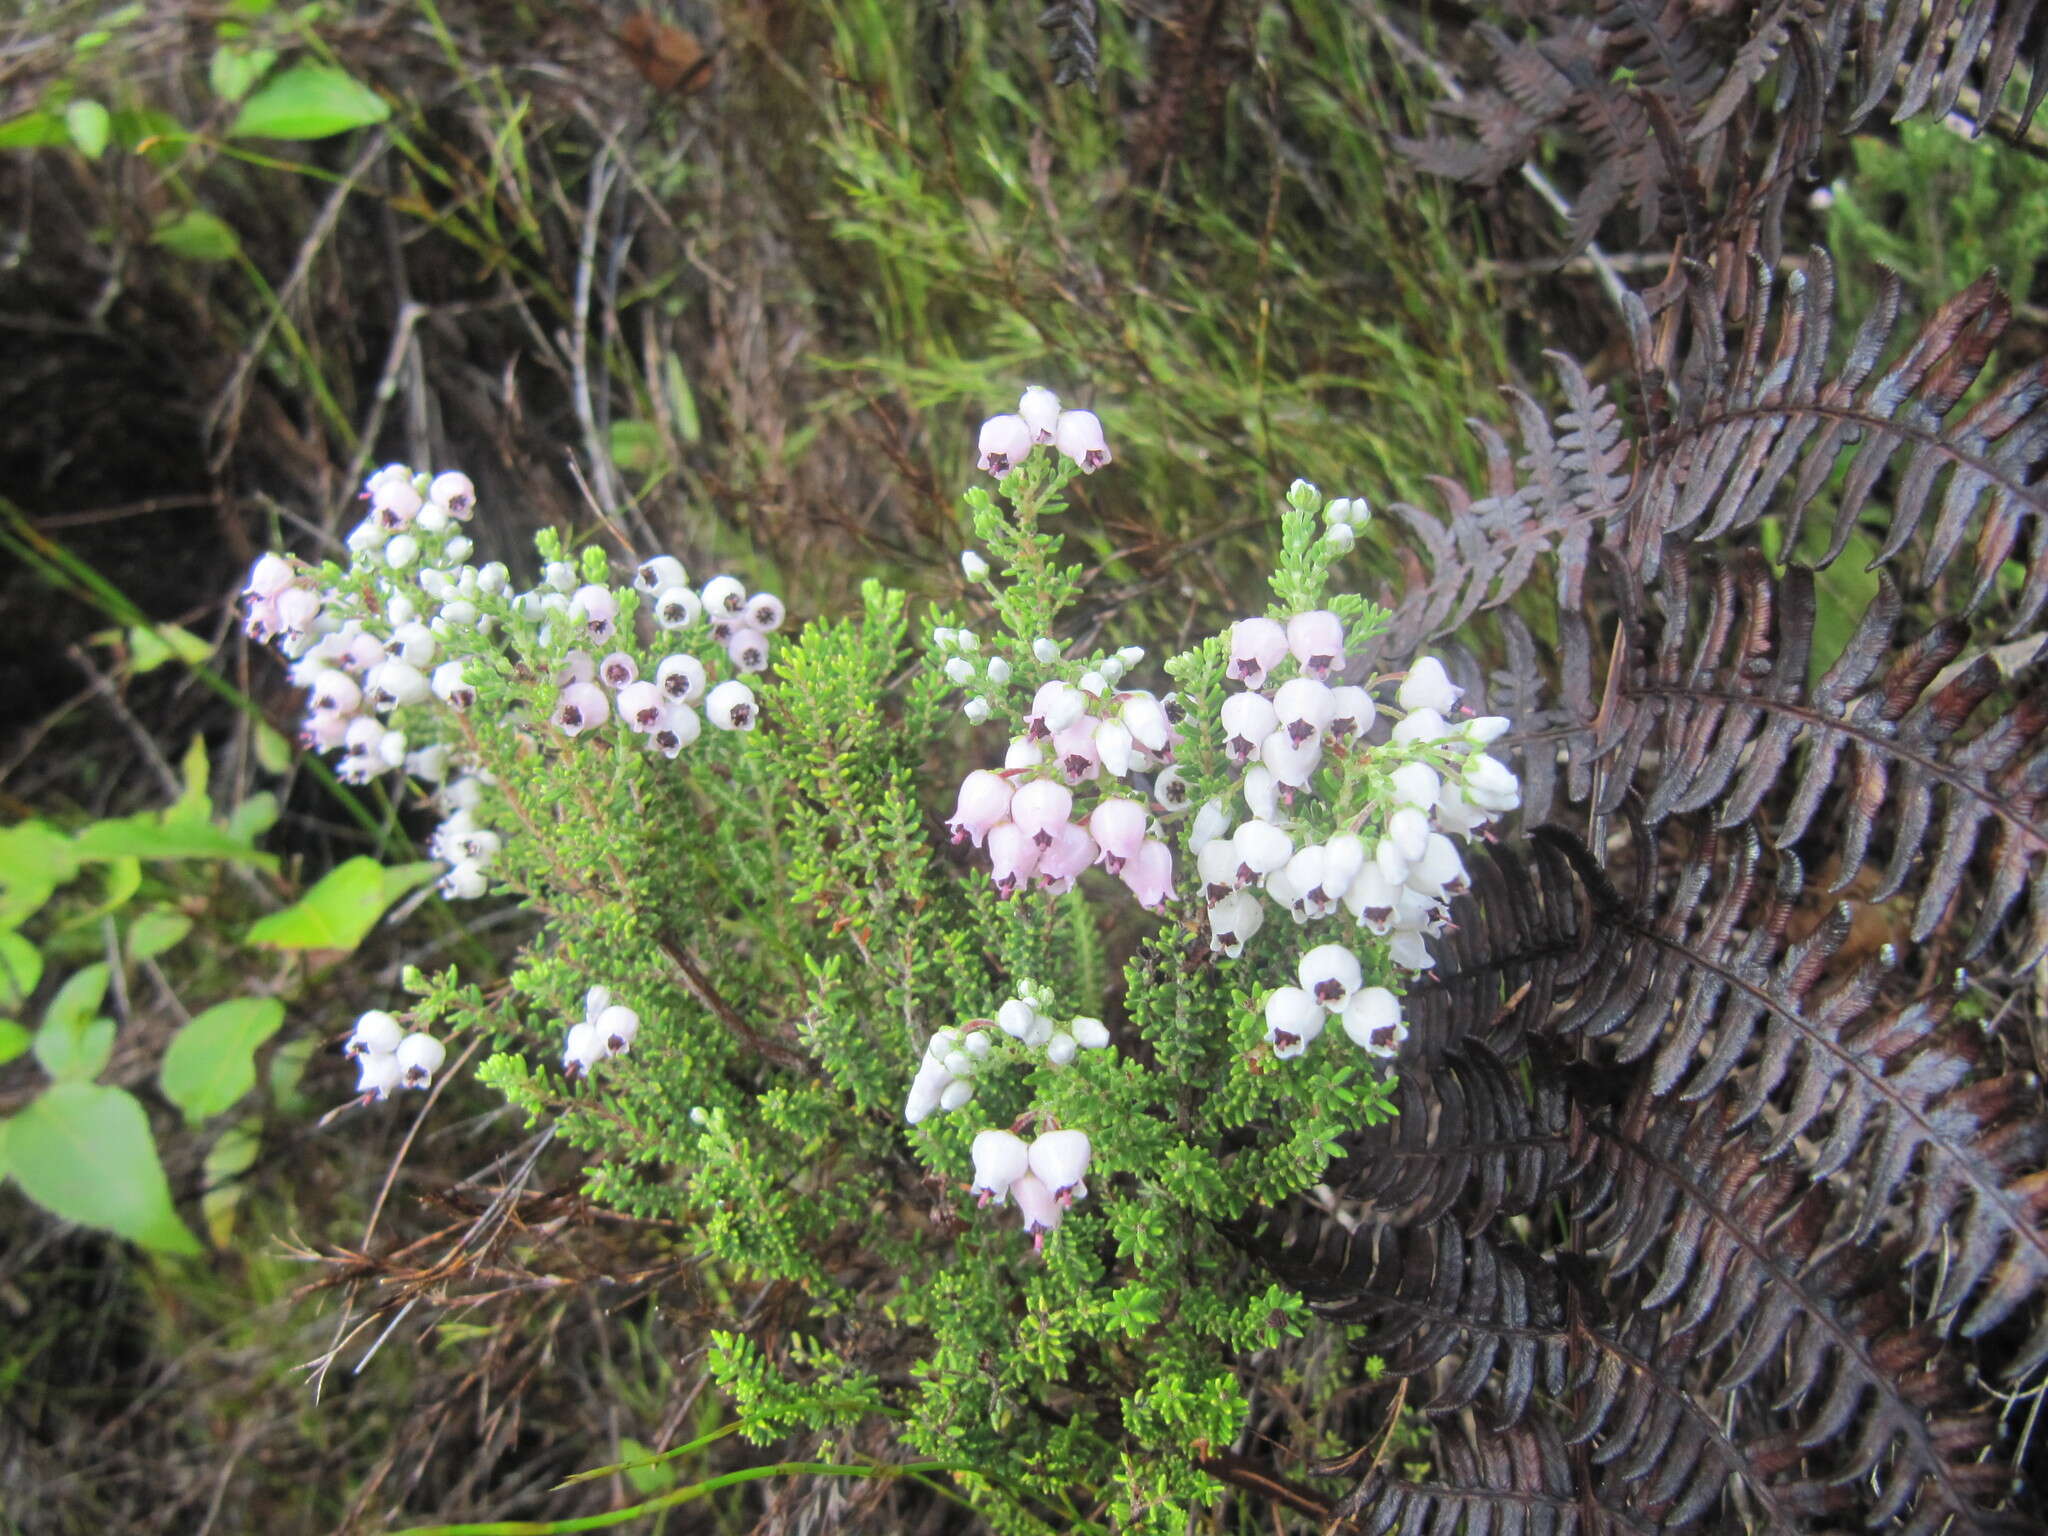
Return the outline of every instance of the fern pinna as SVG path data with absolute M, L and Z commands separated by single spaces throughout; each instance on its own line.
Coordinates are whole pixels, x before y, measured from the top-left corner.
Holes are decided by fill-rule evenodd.
M 2048 922 L 2048 360 L 1992 364 L 2014 310 L 1991 273 L 1915 320 L 1889 272 L 1870 311 L 1838 323 L 1830 253 L 1783 256 L 1786 193 L 1824 138 L 1889 106 L 1900 116 L 1976 103 L 1990 132 L 2024 132 L 2048 85 L 2031 4 L 1718 7 L 1604 2 L 1534 9 L 1529 25 L 1475 30 L 1495 82 L 1448 109 L 1477 135 L 1411 144 L 1424 168 L 1489 184 L 1563 130 L 1584 172 L 1569 244 L 1582 248 L 1622 205 L 1673 252 L 1667 280 L 1620 306 L 1630 377 L 1616 390 L 1554 353 L 1555 413 L 1510 390 L 1515 439 L 1477 424 L 1491 470 L 1481 490 L 1440 483 L 1441 508 L 1395 507 L 1409 545 L 1387 656 L 1453 632 L 1474 706 L 1515 717 L 1526 812 L 1474 876 L 1434 979 L 1415 993 L 1396 1121 L 1354 1135 L 1319 1201 L 1267 1212 L 1230 1235 L 1380 1361 L 1341 1402 L 1349 1450 L 1305 1452 L 1235 1478 L 1356 1531 L 2039 1530 L 2030 1417 L 2048 1362 L 2048 1130 L 2037 1073 Z M 2030 56 L 2023 101 L 1999 117 L 1998 94 Z

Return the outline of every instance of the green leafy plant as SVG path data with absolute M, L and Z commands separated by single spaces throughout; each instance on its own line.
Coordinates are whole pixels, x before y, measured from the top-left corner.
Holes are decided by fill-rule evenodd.
M 724 1284 L 772 1284 L 801 1299 L 795 1333 L 774 1357 L 743 1332 L 719 1334 L 709 1364 L 760 1441 L 882 1422 L 1005 1526 L 1174 1530 L 1217 1490 L 1207 1458 L 1240 1434 L 1246 1409 L 1237 1360 L 1300 1330 L 1301 1301 L 1247 1264 L 1226 1229 L 1317 1184 L 1349 1133 L 1387 1118 L 1404 991 L 1465 872 L 1453 841 L 1514 804 L 1514 778 L 1482 750 L 1508 722 L 1448 718 L 1460 691 L 1433 659 L 1386 680 L 1399 697 L 1327 680 L 1387 619 L 1371 602 L 1327 589 L 1370 513 L 1297 482 L 1280 519 L 1270 609 L 1166 661 L 1170 695 L 1137 686 L 1143 648 L 1064 640 L 1081 587 L 1059 529 L 1071 483 L 1111 459 L 1098 420 L 1037 390 L 982 429 L 983 462 L 1000 480 L 965 497 L 992 630 L 980 635 L 935 612 L 916 627 L 904 595 L 869 582 L 860 613 L 781 636 L 782 604 L 722 573 L 695 589 L 673 557 L 652 554 L 617 588 L 596 548 L 573 561 L 544 533 L 535 587 L 467 562 L 475 492 L 463 475 L 378 471 L 346 565 L 260 560 L 247 589 L 250 633 L 280 639 L 310 692 L 307 733 L 340 748 L 346 779 L 402 773 L 437 789 L 450 895 L 517 894 L 547 915 L 502 992 L 412 971 L 409 1008 L 363 1015 L 351 1040 L 365 1105 L 435 1081 L 451 1047 L 489 1048 L 479 1077 L 588 1158 L 586 1190 L 613 1208 L 679 1223 Z M 1011 742 L 999 767 L 952 770 L 961 718 Z M 933 814 L 957 791 L 950 852 Z
M 273 872 L 277 861 L 255 845 L 277 816 L 272 796 L 253 796 L 227 818 L 216 818 L 207 790 L 207 756 L 197 739 L 185 759 L 185 793 L 167 809 L 92 822 L 68 831 L 39 818 L 0 830 L 0 1062 L 31 1063 L 47 1083 L 0 1123 L 0 1171 L 51 1213 L 169 1254 L 194 1254 L 199 1245 L 175 1209 L 144 1103 L 126 1086 L 100 1082 L 114 1054 L 117 1032 L 109 998 L 131 969 L 154 965 L 191 936 L 193 879 L 179 873 L 231 866 Z M 256 1084 L 256 1055 L 284 1025 L 284 1001 L 269 997 L 232 997 L 182 1022 L 163 1047 L 155 1081 L 164 1098 L 193 1128 L 233 1110 Z M 243 942 L 281 948 L 351 951 L 391 900 L 419 878 L 364 859 L 331 874 L 296 904 L 257 920 Z

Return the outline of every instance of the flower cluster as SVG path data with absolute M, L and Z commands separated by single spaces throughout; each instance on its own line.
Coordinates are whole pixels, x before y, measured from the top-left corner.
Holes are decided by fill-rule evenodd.
M 1049 445 L 1088 474 L 1113 460 L 1099 419 L 1092 411 L 1063 409 L 1056 394 L 1041 385 L 1025 389 L 1015 413 L 993 416 L 983 423 L 979 431 L 977 468 L 999 477 L 1021 465 L 1036 446 Z
M 359 1076 L 356 1090 L 365 1104 L 385 1099 L 400 1089 L 425 1089 L 446 1058 L 446 1046 L 425 1031 L 406 1032 L 391 1014 L 374 1010 L 361 1015 L 344 1047 L 344 1054 L 358 1064 Z
M 1381 944 L 1367 947 L 1400 971 L 1426 971 L 1434 962 L 1427 943 L 1447 925 L 1447 902 L 1467 888 L 1466 870 L 1454 837 L 1466 837 L 1520 802 L 1513 773 L 1482 750 L 1510 727 L 1505 717 L 1454 718 L 1461 694 L 1436 658 L 1418 658 L 1400 682 L 1384 740 L 1372 740 L 1382 710 L 1369 688 L 1333 682 L 1345 662 L 1345 625 L 1333 611 L 1310 610 L 1282 622 L 1266 616 L 1240 621 L 1231 630 L 1227 677 L 1243 687 L 1222 706 L 1223 751 L 1242 770 L 1241 793 L 1249 816 L 1235 823 L 1227 801 L 1212 801 L 1198 812 L 1190 834 L 1215 951 L 1235 957 L 1264 923 L 1269 903 L 1303 925 L 1345 913 Z M 1396 993 L 1386 986 L 1370 985 L 1359 955 L 1341 943 L 1323 943 L 1300 956 L 1299 986 L 1280 988 L 1266 1002 L 1267 1039 L 1281 1058 L 1299 1055 L 1333 1016 L 1358 1046 L 1375 1055 L 1393 1056 L 1407 1035 Z
M 541 683 L 536 695 L 511 702 L 510 719 L 545 720 L 561 738 L 595 734 L 613 718 L 670 760 L 699 738 L 706 722 L 719 731 L 750 731 L 758 721 L 758 700 L 744 677 L 767 668 L 772 636 L 787 617 L 781 600 L 723 573 L 694 589 L 680 560 L 664 553 L 638 563 L 631 586 L 616 589 L 600 580 L 602 563 L 546 559 L 540 584 L 519 592 L 503 563 L 469 564 L 474 544 L 460 528 L 476 513 L 475 488 L 456 471 L 431 476 L 390 464 L 367 477 L 365 518 L 347 535 L 350 565 L 310 569 L 273 553 L 258 558 L 244 590 L 247 634 L 276 644 L 293 659 L 292 678 L 308 692 L 302 737 L 310 747 L 341 752 L 338 775 L 353 784 L 398 771 L 440 791 L 444 819 L 431 848 L 449 866 L 441 887 L 450 898 L 483 896 L 503 837 L 480 817 L 490 781 L 476 773 L 459 720 L 495 682 L 504 693 Z M 644 644 L 631 621 L 638 611 L 652 619 Z M 712 667 L 734 674 L 714 680 Z
M 1084 1179 L 1093 1153 L 1090 1140 L 1084 1131 L 1051 1128 L 1028 1143 L 1011 1130 L 992 1128 L 976 1134 L 971 1147 L 974 1169 L 972 1190 L 982 1207 L 1014 1200 L 1035 1249 L 1042 1249 L 1045 1235 L 1060 1225 L 1065 1209 L 1088 1193 Z
M 1027 982 L 1020 987 L 1021 995 L 1007 1000 L 992 1019 L 972 1019 L 958 1028 L 938 1029 L 926 1045 L 909 1093 L 904 1115 L 908 1124 L 917 1124 L 935 1112 L 949 1112 L 964 1107 L 975 1095 L 974 1079 L 990 1061 L 997 1030 L 1013 1039 L 1025 1051 L 1042 1058 L 1053 1067 L 1066 1067 L 1082 1049 L 1106 1049 L 1111 1043 L 1107 1027 L 1097 1017 L 1075 1016 L 1061 1024 L 1051 1013 L 1050 998 Z
M 1073 683 L 1051 680 L 1036 690 L 1024 733 L 1012 741 L 1001 770 L 974 770 L 962 782 L 954 815 L 948 823 L 955 839 L 988 849 L 993 880 L 1004 897 L 1034 884 L 1056 895 L 1069 889 L 1081 872 L 1096 863 L 1122 880 L 1144 907 L 1156 910 L 1172 897 L 1172 849 L 1159 833 L 1156 816 L 1185 810 L 1188 796 L 1184 779 L 1171 762 L 1177 738 L 1175 701 L 1144 690 L 1122 690 L 1098 667 Z M 1144 654 L 1132 646 L 1111 661 Z
M 614 1002 L 610 989 L 595 985 L 586 993 L 584 1019 L 569 1028 L 563 1054 L 564 1069 L 571 1075 L 588 1074 L 600 1062 L 610 1057 L 622 1055 L 630 1048 L 639 1031 L 640 1018 L 632 1008 Z

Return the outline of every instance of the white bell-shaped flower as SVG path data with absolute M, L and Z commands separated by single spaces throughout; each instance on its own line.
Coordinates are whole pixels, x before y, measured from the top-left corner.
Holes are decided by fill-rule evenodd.
M 1465 797 L 1480 808 L 1496 812 L 1505 812 L 1516 808 L 1520 803 L 1519 783 L 1515 775 L 1496 759 L 1483 753 L 1476 754 L 1467 761 L 1463 778 Z
M 404 1035 L 403 1029 L 390 1013 L 372 1010 L 360 1016 L 344 1048 L 345 1055 L 352 1059 L 368 1054 L 386 1054 L 395 1052 Z
M 1227 835 L 1229 830 L 1229 813 L 1221 798 L 1206 801 L 1197 812 L 1188 832 L 1188 847 L 1198 858 L 1204 848 L 1212 842 Z
M 1260 761 L 1270 771 L 1279 785 L 1296 790 L 1307 788 L 1321 762 L 1323 748 L 1319 734 L 1295 739 L 1285 726 L 1271 733 L 1261 744 L 1259 752 Z
M 1405 863 L 1412 864 L 1424 856 L 1430 831 L 1428 815 L 1410 804 L 1400 808 L 1387 818 L 1385 838 L 1393 843 Z M 1402 878 L 1406 877 L 1405 867 Z
M 402 1086 L 404 1072 L 394 1052 L 368 1052 L 358 1058 L 359 1077 L 355 1092 L 374 1100 L 387 1099 Z
M 1279 725 L 1295 743 L 1302 743 L 1319 736 L 1335 717 L 1335 703 L 1332 688 L 1313 677 L 1296 677 L 1281 685 L 1274 696 L 1273 704 Z
M 1340 1019 L 1346 1035 L 1368 1054 L 1384 1058 L 1393 1058 L 1408 1035 L 1399 998 L 1387 988 L 1375 986 L 1358 989 L 1348 1002 Z
M 622 1005 L 612 1005 L 605 1008 L 593 1022 L 608 1054 L 619 1055 L 629 1049 L 640 1027 L 640 1019 L 635 1011 Z
M 685 586 L 677 585 L 661 590 L 655 598 L 653 612 L 657 623 L 664 631 L 677 631 L 695 624 L 703 617 L 703 603 L 697 593 Z
M 1325 844 L 1326 861 L 1322 884 L 1324 892 L 1333 902 L 1342 901 L 1369 860 L 1369 853 L 1363 839 L 1356 833 L 1346 831 L 1333 834 Z
M 572 1074 L 589 1072 L 607 1054 L 603 1039 L 594 1023 L 586 1021 L 572 1025 L 568 1031 L 563 1056 L 564 1069 Z
M 706 719 L 715 729 L 733 731 L 752 731 L 758 722 L 758 708 L 754 693 L 748 685 L 736 679 L 728 679 L 712 689 L 705 702 L 704 710 Z
M 1462 696 L 1464 690 L 1452 684 L 1440 660 L 1433 657 L 1420 657 L 1412 664 L 1397 693 L 1397 703 L 1406 711 L 1431 710 L 1440 715 L 1447 714 Z
M 1285 831 L 1267 821 L 1255 819 L 1239 826 L 1232 836 L 1232 843 L 1240 862 L 1240 884 L 1284 867 L 1294 854 L 1293 838 Z
M 1405 969 L 1419 972 L 1431 969 L 1436 962 L 1421 933 L 1397 929 L 1390 937 L 1389 956 L 1397 964 Z
M 977 448 L 977 469 L 1001 477 L 1027 458 L 1037 441 L 1034 429 L 1021 414 L 1006 414 L 986 419 L 979 430 Z
M 1119 718 L 1137 745 L 1156 755 L 1165 753 L 1171 743 L 1172 729 L 1164 703 L 1149 692 L 1138 690 L 1121 695 L 1118 710 Z
M 979 1205 L 1002 1204 L 1007 1197 L 1012 1185 L 1030 1171 L 1028 1146 L 1021 1138 L 1006 1130 L 990 1129 L 977 1133 L 971 1145 L 974 1173 L 971 1192 L 977 1196 Z
M 1017 1206 L 1027 1234 L 1032 1237 L 1035 1249 L 1042 1250 L 1044 1237 L 1059 1226 L 1063 1215 L 1061 1206 L 1043 1180 L 1033 1173 L 1028 1172 L 1011 1183 L 1009 1193 Z
M 1045 1133 L 1032 1142 L 1029 1149 L 1029 1171 L 1042 1181 L 1055 1198 L 1065 1201 L 1077 1187 L 1081 1186 L 1091 1159 L 1092 1149 L 1087 1133 L 1072 1129 L 1062 1129 Z
M 1298 977 L 1301 989 L 1309 993 L 1320 1006 L 1331 1011 L 1341 1010 L 1352 993 L 1362 985 L 1362 970 L 1358 958 L 1351 950 L 1340 944 L 1331 943 L 1316 946 L 1303 954 L 1298 961 Z
M 1443 833 L 1430 833 L 1423 858 L 1411 864 L 1406 883 L 1411 890 L 1432 899 L 1463 894 L 1469 887 L 1466 869 L 1455 845 Z
M 1206 844 L 1196 856 L 1197 874 L 1203 885 L 1205 896 L 1212 902 L 1220 901 L 1246 883 L 1243 873 L 1243 861 L 1231 837 L 1219 837 Z
M 652 598 L 672 589 L 685 587 L 687 580 L 687 573 L 681 561 L 669 554 L 652 556 L 638 565 L 633 579 L 635 588 L 646 596 Z
M 1282 626 L 1270 618 L 1258 617 L 1235 622 L 1231 632 L 1227 675 L 1250 689 L 1262 687 L 1268 673 L 1288 654 L 1287 635 Z
M 1292 616 L 1286 627 L 1290 650 L 1302 668 L 1305 676 L 1311 679 L 1323 679 L 1344 665 L 1344 631 L 1342 622 L 1334 612 L 1318 610 Z
M 1220 717 L 1225 736 L 1225 753 L 1232 761 L 1241 764 L 1256 756 L 1261 743 L 1280 726 L 1275 704 L 1264 695 L 1256 692 L 1240 692 L 1225 698 Z
M 1346 909 L 1372 934 L 1383 936 L 1391 931 L 1401 886 L 1388 878 L 1378 860 L 1373 860 L 1362 868 L 1343 898 Z
M 1441 780 L 1435 771 L 1424 763 L 1412 762 L 1395 769 L 1389 777 L 1393 800 L 1396 805 L 1417 807 L 1427 810 L 1434 806 L 1441 789 Z
M 1031 429 L 1034 444 L 1043 445 L 1053 443 L 1061 406 L 1057 394 L 1045 386 L 1034 385 L 1026 388 L 1020 399 L 1016 414 Z
M 401 1072 L 404 1086 L 411 1088 L 426 1088 L 445 1061 L 446 1047 L 431 1035 L 420 1030 L 405 1036 L 396 1049 L 395 1058 Z
M 1264 1006 L 1267 1041 L 1275 1046 L 1275 1054 L 1285 1059 L 1300 1055 L 1308 1043 L 1319 1035 L 1324 1025 L 1325 1011 L 1310 992 L 1298 987 L 1281 987 L 1269 995 Z
M 1256 893 L 1249 891 L 1236 891 L 1211 905 L 1208 911 L 1212 948 L 1230 959 L 1241 955 L 1245 943 L 1264 925 L 1264 907 Z
M 1092 412 L 1084 410 L 1061 410 L 1055 424 L 1054 445 L 1060 453 L 1075 461 L 1083 472 L 1091 474 L 1112 459 L 1099 418 Z
M 1246 805 L 1255 819 L 1276 825 L 1284 825 L 1279 805 L 1279 783 L 1272 770 L 1260 763 L 1247 769 L 1241 786 Z

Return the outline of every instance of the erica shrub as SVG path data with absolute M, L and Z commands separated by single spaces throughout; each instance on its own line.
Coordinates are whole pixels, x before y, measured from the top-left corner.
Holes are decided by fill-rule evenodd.
M 1114 463 L 1101 421 L 1036 387 L 979 432 L 980 467 L 996 480 L 966 492 L 976 612 L 911 614 L 904 594 L 867 584 L 861 613 L 787 625 L 783 602 L 726 573 L 696 586 L 676 557 L 652 552 L 626 571 L 543 533 L 532 586 L 470 558 L 471 482 L 394 466 L 372 475 L 346 567 L 263 557 L 247 588 L 250 633 L 277 641 L 307 692 L 306 738 L 357 781 L 389 776 L 436 810 L 447 897 L 522 901 L 544 919 L 505 987 L 488 996 L 453 972 L 408 975 L 410 1004 L 364 1015 L 350 1039 L 363 1105 L 433 1080 L 454 1045 L 477 1047 L 481 1080 L 588 1157 L 588 1194 L 625 1213 L 667 1219 L 728 1294 L 769 1283 L 800 1300 L 769 1349 L 735 1318 L 712 1342 L 711 1366 L 763 1441 L 883 1419 L 907 1451 L 938 1459 L 1000 1530 L 1099 1524 L 1174 1532 L 1218 1490 L 1205 1460 L 1241 1433 L 1247 1357 L 1301 1328 L 1303 1303 L 1254 1273 L 1219 1228 L 1318 1184 L 1345 1133 L 1385 1119 L 1406 1033 L 1402 999 L 1466 881 L 1463 846 L 1518 803 L 1515 776 L 1484 751 L 1508 722 L 1470 714 L 1434 659 L 1382 677 L 1348 663 L 1388 616 L 1332 579 L 1370 512 L 1297 482 L 1282 509 L 1271 602 L 1151 671 L 1138 640 L 1083 647 L 1069 623 L 1082 586 L 1056 531 L 1067 485 Z

